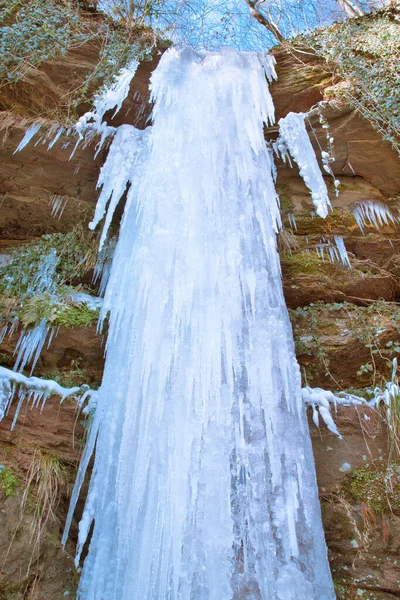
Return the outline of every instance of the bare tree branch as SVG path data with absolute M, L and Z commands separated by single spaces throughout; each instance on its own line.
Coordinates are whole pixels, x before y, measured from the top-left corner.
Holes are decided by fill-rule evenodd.
M 358 6 L 350 0 L 336 0 L 341 9 L 345 12 L 348 17 L 352 17 L 361 16 L 364 14 L 364 11 Z
M 285 39 L 278 27 L 272 20 L 267 18 L 261 13 L 257 7 L 257 0 L 245 0 L 249 7 L 251 15 L 262 25 L 271 32 L 278 41 L 281 42 Z

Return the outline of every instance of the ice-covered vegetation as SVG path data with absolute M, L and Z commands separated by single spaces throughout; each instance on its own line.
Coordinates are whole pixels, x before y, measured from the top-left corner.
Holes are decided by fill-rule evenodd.
M 330 92 L 332 97 L 340 98 L 359 110 L 385 138 L 390 141 L 395 149 L 400 153 L 400 103 L 398 91 L 400 86 L 400 47 L 398 34 L 400 13 L 398 3 L 391 3 L 391 6 L 379 11 L 331 25 L 305 36 L 301 41 L 325 58 L 341 80 Z
M 23 370 L 28 363 L 33 370 L 46 341 L 48 345 L 59 326 L 69 327 L 90 325 L 96 322 L 100 307 L 100 300 L 95 298 L 83 288 L 73 286 L 74 281 L 96 265 L 97 239 L 91 234 L 78 225 L 72 232 L 65 234 L 52 234 L 43 236 L 38 240 L 12 250 L 10 263 L 0 268 L 0 340 L 18 331 L 20 324 L 23 328 L 16 349 L 16 370 Z
M 8 413 L 13 401 L 17 403 L 11 428 L 14 429 L 16 423 L 21 409 L 25 402 L 31 405 L 32 408 L 38 407 L 42 410 L 47 400 L 51 396 L 59 396 L 61 402 L 70 397 L 74 398 L 79 406 L 92 396 L 95 396 L 97 392 L 90 389 L 88 385 L 77 386 L 66 388 L 60 385 L 55 380 L 44 379 L 36 377 L 28 377 L 9 369 L 0 366 L 0 420 Z

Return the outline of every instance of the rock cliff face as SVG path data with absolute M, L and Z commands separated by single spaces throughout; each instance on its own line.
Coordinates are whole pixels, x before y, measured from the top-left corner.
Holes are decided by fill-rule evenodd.
M 326 131 L 318 119 L 322 113 L 334 142 L 334 175 L 341 183 L 339 196 L 335 199 L 332 180 L 327 177 L 334 211 L 326 220 L 311 216 L 311 198 L 296 169 L 277 161 L 284 232 L 280 236 L 284 290 L 292 318 L 299 362 L 306 382 L 334 390 L 367 387 L 389 377 L 388 363 L 395 356 L 400 340 L 400 319 L 397 302 L 400 298 L 400 229 L 392 222 L 379 229 L 367 224 L 363 236 L 354 219 L 354 207 L 365 201 L 387 205 L 397 215 L 397 201 L 400 190 L 400 163 L 389 143 L 382 141 L 367 121 L 347 106 L 325 99 L 333 82 L 331 73 L 321 59 L 304 51 L 278 48 L 274 51 L 277 61 L 278 80 L 270 87 L 275 101 L 277 120 L 291 111 L 307 112 L 318 105 L 310 117 L 311 138 L 318 155 L 326 148 Z M 74 596 L 77 579 L 71 558 L 76 527 L 66 551 L 60 549 L 60 534 L 85 429 L 72 403 L 60 406 L 51 398 L 42 412 L 25 409 L 14 431 L 10 431 L 12 413 L 0 423 L 0 462 L 7 468 L 0 472 L 0 555 L 0 599 L 52 599 Z M 338 598 L 385 599 L 399 597 L 400 501 L 399 466 L 392 460 L 387 468 L 391 438 L 383 415 L 368 408 L 340 407 L 336 419 L 343 441 L 324 429 L 311 428 L 327 538 Z M 69 161 L 73 143 L 64 133 L 50 152 L 38 135 L 22 152 L 12 155 L 28 127 L 40 114 L 50 114 L 71 82 L 79 82 L 94 65 L 97 49 L 81 47 L 59 61 L 46 64 L 18 89 L 0 91 L 0 137 L 1 253 L 46 233 L 69 232 L 78 221 L 89 222 L 96 200 L 96 179 L 107 151 L 106 147 L 94 161 L 95 141 L 90 145 L 80 147 Z M 104 345 L 93 327 L 63 328 L 42 354 L 35 373 L 43 376 L 75 364 L 83 365 L 93 386 L 101 381 Z M 38 455 L 55 457 L 63 469 L 62 490 L 55 512 L 43 528 L 39 549 L 30 551 L 31 528 L 34 523 L 36 488 L 29 492 L 30 500 L 20 508 L 26 480 Z M 132 83 L 130 93 L 113 124 L 128 123 L 143 127 L 150 113 L 148 82 L 159 57 L 141 65 Z M 321 259 L 314 250 L 317 245 L 327 248 L 336 235 L 343 237 L 353 268 Z M 0 349 L 3 366 L 9 366 L 19 332 L 5 338 Z M 68 199 L 61 219 L 52 218 L 49 203 L 54 194 Z M 42 120 L 42 132 L 47 132 L 56 125 L 48 118 Z M 266 132 L 267 139 L 276 137 L 276 127 Z

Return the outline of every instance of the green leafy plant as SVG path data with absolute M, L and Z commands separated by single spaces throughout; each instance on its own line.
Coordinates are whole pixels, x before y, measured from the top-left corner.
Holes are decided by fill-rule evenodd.
M 109 86 L 118 72 L 133 58 L 142 61 L 148 60 L 156 46 L 160 47 L 166 44 L 144 22 L 158 5 L 158 0 L 135 5 L 136 11 L 134 18 L 124 19 L 110 11 L 106 13 L 99 11 L 98 3 L 90 0 L 0 0 L 0 50 L 2 57 L 0 68 L 0 85 L 14 85 L 19 81 L 28 78 L 31 71 L 40 68 L 42 64 L 67 55 L 69 51 L 80 46 L 89 44 L 98 54 L 98 60 L 91 72 L 83 79 L 81 84 L 63 96 L 61 105 L 57 107 L 56 120 L 69 124 L 77 119 L 76 109 L 83 102 L 91 102 L 95 93 L 102 85 Z M 51 111 L 44 115 L 55 119 Z M 104 1 L 100 7 L 106 7 Z
M 316 53 L 324 57 L 341 81 L 328 91 L 333 98 L 339 98 L 359 110 L 363 116 L 369 120 L 375 129 L 381 133 L 384 138 L 391 142 L 394 149 L 400 153 L 400 103 L 398 91 L 400 84 L 400 49 L 398 29 L 398 23 L 400 12 L 398 6 L 394 5 L 358 18 L 349 19 L 341 23 L 337 23 L 302 37 L 302 41 L 314 49 Z
M 0 465 L 0 489 L 2 490 L 6 497 L 12 496 L 14 494 L 15 490 L 20 484 L 19 478 L 9 469 L 3 465 Z

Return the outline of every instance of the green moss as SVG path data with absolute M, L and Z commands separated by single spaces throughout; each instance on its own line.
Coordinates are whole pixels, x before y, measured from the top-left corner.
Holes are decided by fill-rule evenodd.
M 354 229 L 357 225 L 353 215 L 343 210 L 335 208 L 326 218 L 322 218 L 317 215 L 313 217 L 309 211 L 303 211 L 295 214 L 297 229 L 297 233 L 300 235 L 325 234 L 329 234 L 336 230 L 345 228 L 349 230 Z
M 281 262 L 283 272 L 289 276 L 295 276 L 301 274 L 322 275 L 326 272 L 325 264 L 315 252 L 310 253 L 303 251 L 282 257 Z
M 22 305 L 19 318 L 25 328 L 33 327 L 44 320 L 48 323 L 54 326 L 74 327 L 87 326 L 94 324 L 98 320 L 99 314 L 99 310 L 93 310 L 83 303 L 77 304 L 71 304 L 69 294 L 57 296 L 43 293 L 27 299 Z
M 383 515 L 391 513 L 400 514 L 400 462 L 393 462 L 389 464 L 380 461 L 359 468 L 352 471 L 345 485 L 345 489 L 355 500 L 367 504 L 372 511 L 376 514 Z
M 294 211 L 294 204 L 292 200 L 290 186 L 284 181 L 279 181 L 279 179 L 276 183 L 276 190 L 279 196 L 280 204 L 280 210 L 284 213 L 290 213 Z
M 9 469 L 3 465 L 0 465 L 0 488 L 6 497 L 12 496 L 14 494 L 15 490 L 20 484 L 19 478 Z

